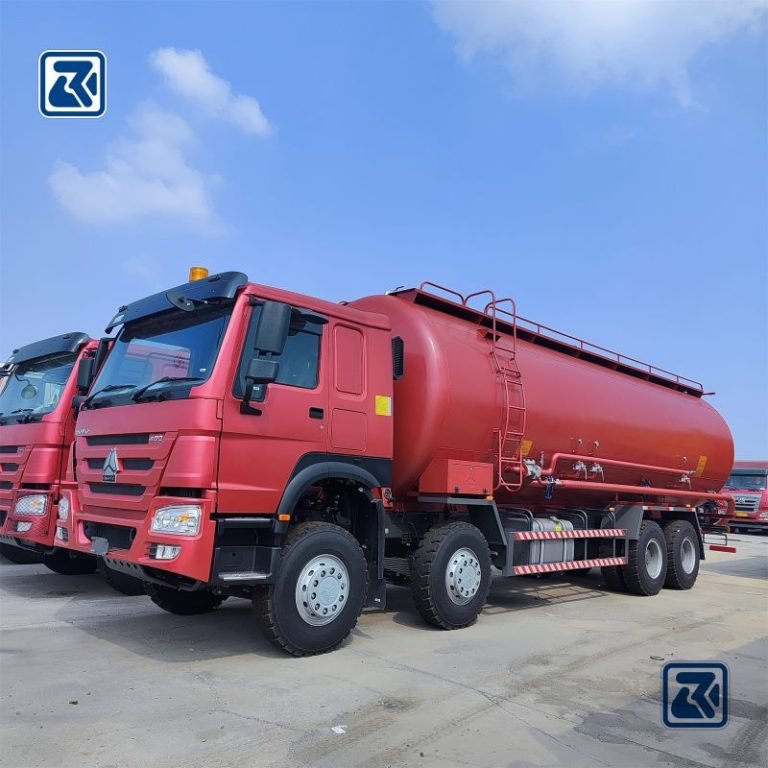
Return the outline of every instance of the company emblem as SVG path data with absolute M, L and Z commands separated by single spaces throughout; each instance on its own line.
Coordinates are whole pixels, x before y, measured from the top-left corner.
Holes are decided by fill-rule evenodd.
M 103 466 L 103 473 L 102 478 L 103 482 L 112 483 L 116 482 L 118 473 L 120 472 L 116 448 L 112 448 L 109 452 Z
M 101 117 L 106 111 L 106 56 L 100 51 L 57 51 L 52 50 L 41 53 L 39 60 L 39 110 L 44 117 Z
M 83 436 L 87 435 L 92 431 L 88 428 L 77 428 L 75 431 L 75 435 L 78 436 Z
M 665 665 L 662 671 L 663 705 L 662 720 L 668 728 L 723 728 L 728 722 L 728 670 L 724 663 L 718 662 L 695 663 L 673 662 Z

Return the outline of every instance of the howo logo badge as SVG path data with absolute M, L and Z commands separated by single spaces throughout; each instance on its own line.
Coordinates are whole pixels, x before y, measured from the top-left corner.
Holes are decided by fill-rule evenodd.
M 111 483 L 115 483 L 120 470 L 119 468 L 117 452 L 115 448 L 110 450 L 103 465 L 103 474 L 102 478 L 103 482 Z

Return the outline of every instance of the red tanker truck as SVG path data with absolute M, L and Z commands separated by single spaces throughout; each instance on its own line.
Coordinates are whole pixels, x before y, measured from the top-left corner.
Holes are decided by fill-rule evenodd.
M 110 569 L 93 556 L 68 549 L 68 501 L 61 502 L 62 486 L 74 436 L 75 413 L 72 400 L 85 392 L 108 351 L 108 340 L 100 344 L 84 333 L 72 332 L 41 340 L 16 349 L 0 370 L 0 535 L 1 554 L 13 562 L 31 562 L 38 556 L 50 570 L 67 575 L 92 573 L 99 567 L 109 584 L 125 594 L 143 594 L 143 586 L 136 579 Z
M 307 655 L 331 650 L 347 637 L 364 607 L 384 607 L 387 580 L 409 580 L 417 609 L 428 623 L 449 630 L 473 624 L 486 600 L 493 566 L 506 577 L 601 567 L 609 587 L 642 595 L 693 587 L 704 550 L 696 507 L 731 498 L 718 495 L 733 462 L 733 442 L 726 423 L 706 401 L 700 384 L 518 317 L 514 302 L 485 291 L 467 296 L 431 284 L 338 304 L 250 282 L 242 272 L 225 272 L 181 285 L 121 307 L 106 331 L 118 330 L 113 349 L 76 421 L 76 492 L 71 498 L 73 547 L 103 557 L 110 566 L 143 579 L 154 603 L 175 614 L 210 612 L 228 596 L 253 599 L 265 636 L 290 654 Z M 152 355 L 164 355 L 168 373 L 152 379 Z

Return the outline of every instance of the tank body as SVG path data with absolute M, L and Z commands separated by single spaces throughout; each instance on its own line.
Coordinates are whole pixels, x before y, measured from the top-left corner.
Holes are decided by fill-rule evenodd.
M 521 445 L 523 455 L 548 467 L 555 453 L 578 454 L 588 466 L 591 459 L 603 459 L 690 472 L 691 491 L 719 492 L 733 464 L 733 441 L 728 426 L 716 410 L 702 398 L 607 367 L 517 337 L 516 359 L 524 391 L 526 411 L 525 433 Z M 494 361 L 490 333 L 475 321 L 418 303 L 419 292 L 411 291 L 400 294 L 368 297 L 351 303 L 359 308 L 389 316 L 393 335 L 402 337 L 405 345 L 405 375 L 395 383 L 393 491 L 398 498 L 416 491 L 419 478 L 433 460 L 446 459 L 494 463 L 498 448 L 498 432 L 504 423 L 505 386 Z M 604 465 L 604 482 L 690 490 L 675 475 Z M 552 505 L 606 505 L 616 494 L 600 490 L 594 492 L 556 490 Z M 536 505 L 544 502 L 543 485 L 527 481 L 514 494 L 501 488 L 495 493 L 499 501 Z M 574 460 L 559 462 L 554 475 L 562 479 L 583 479 L 584 468 L 574 471 Z M 511 336 L 501 337 L 500 345 L 511 345 Z

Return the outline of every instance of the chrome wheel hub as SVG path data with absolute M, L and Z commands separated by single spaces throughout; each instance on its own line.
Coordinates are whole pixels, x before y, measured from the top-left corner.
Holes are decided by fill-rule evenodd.
M 334 556 L 325 554 L 313 558 L 303 569 L 296 584 L 295 599 L 299 615 L 307 623 L 313 626 L 324 626 L 335 620 L 342 612 L 347 602 L 349 590 L 349 574 L 343 562 Z
M 452 602 L 458 605 L 464 605 L 471 601 L 479 589 L 482 577 L 482 571 L 479 561 L 475 552 L 468 548 L 461 548 L 452 555 L 448 562 L 445 575 L 445 583 L 447 592 Z
M 654 538 L 647 542 L 645 553 L 645 564 L 647 573 L 651 579 L 655 579 L 659 577 L 661 573 L 663 565 L 663 556 L 661 548 L 659 544 Z
M 694 543 L 690 538 L 686 537 L 681 544 L 681 564 L 683 571 L 687 574 L 691 574 L 694 570 L 697 556 Z

